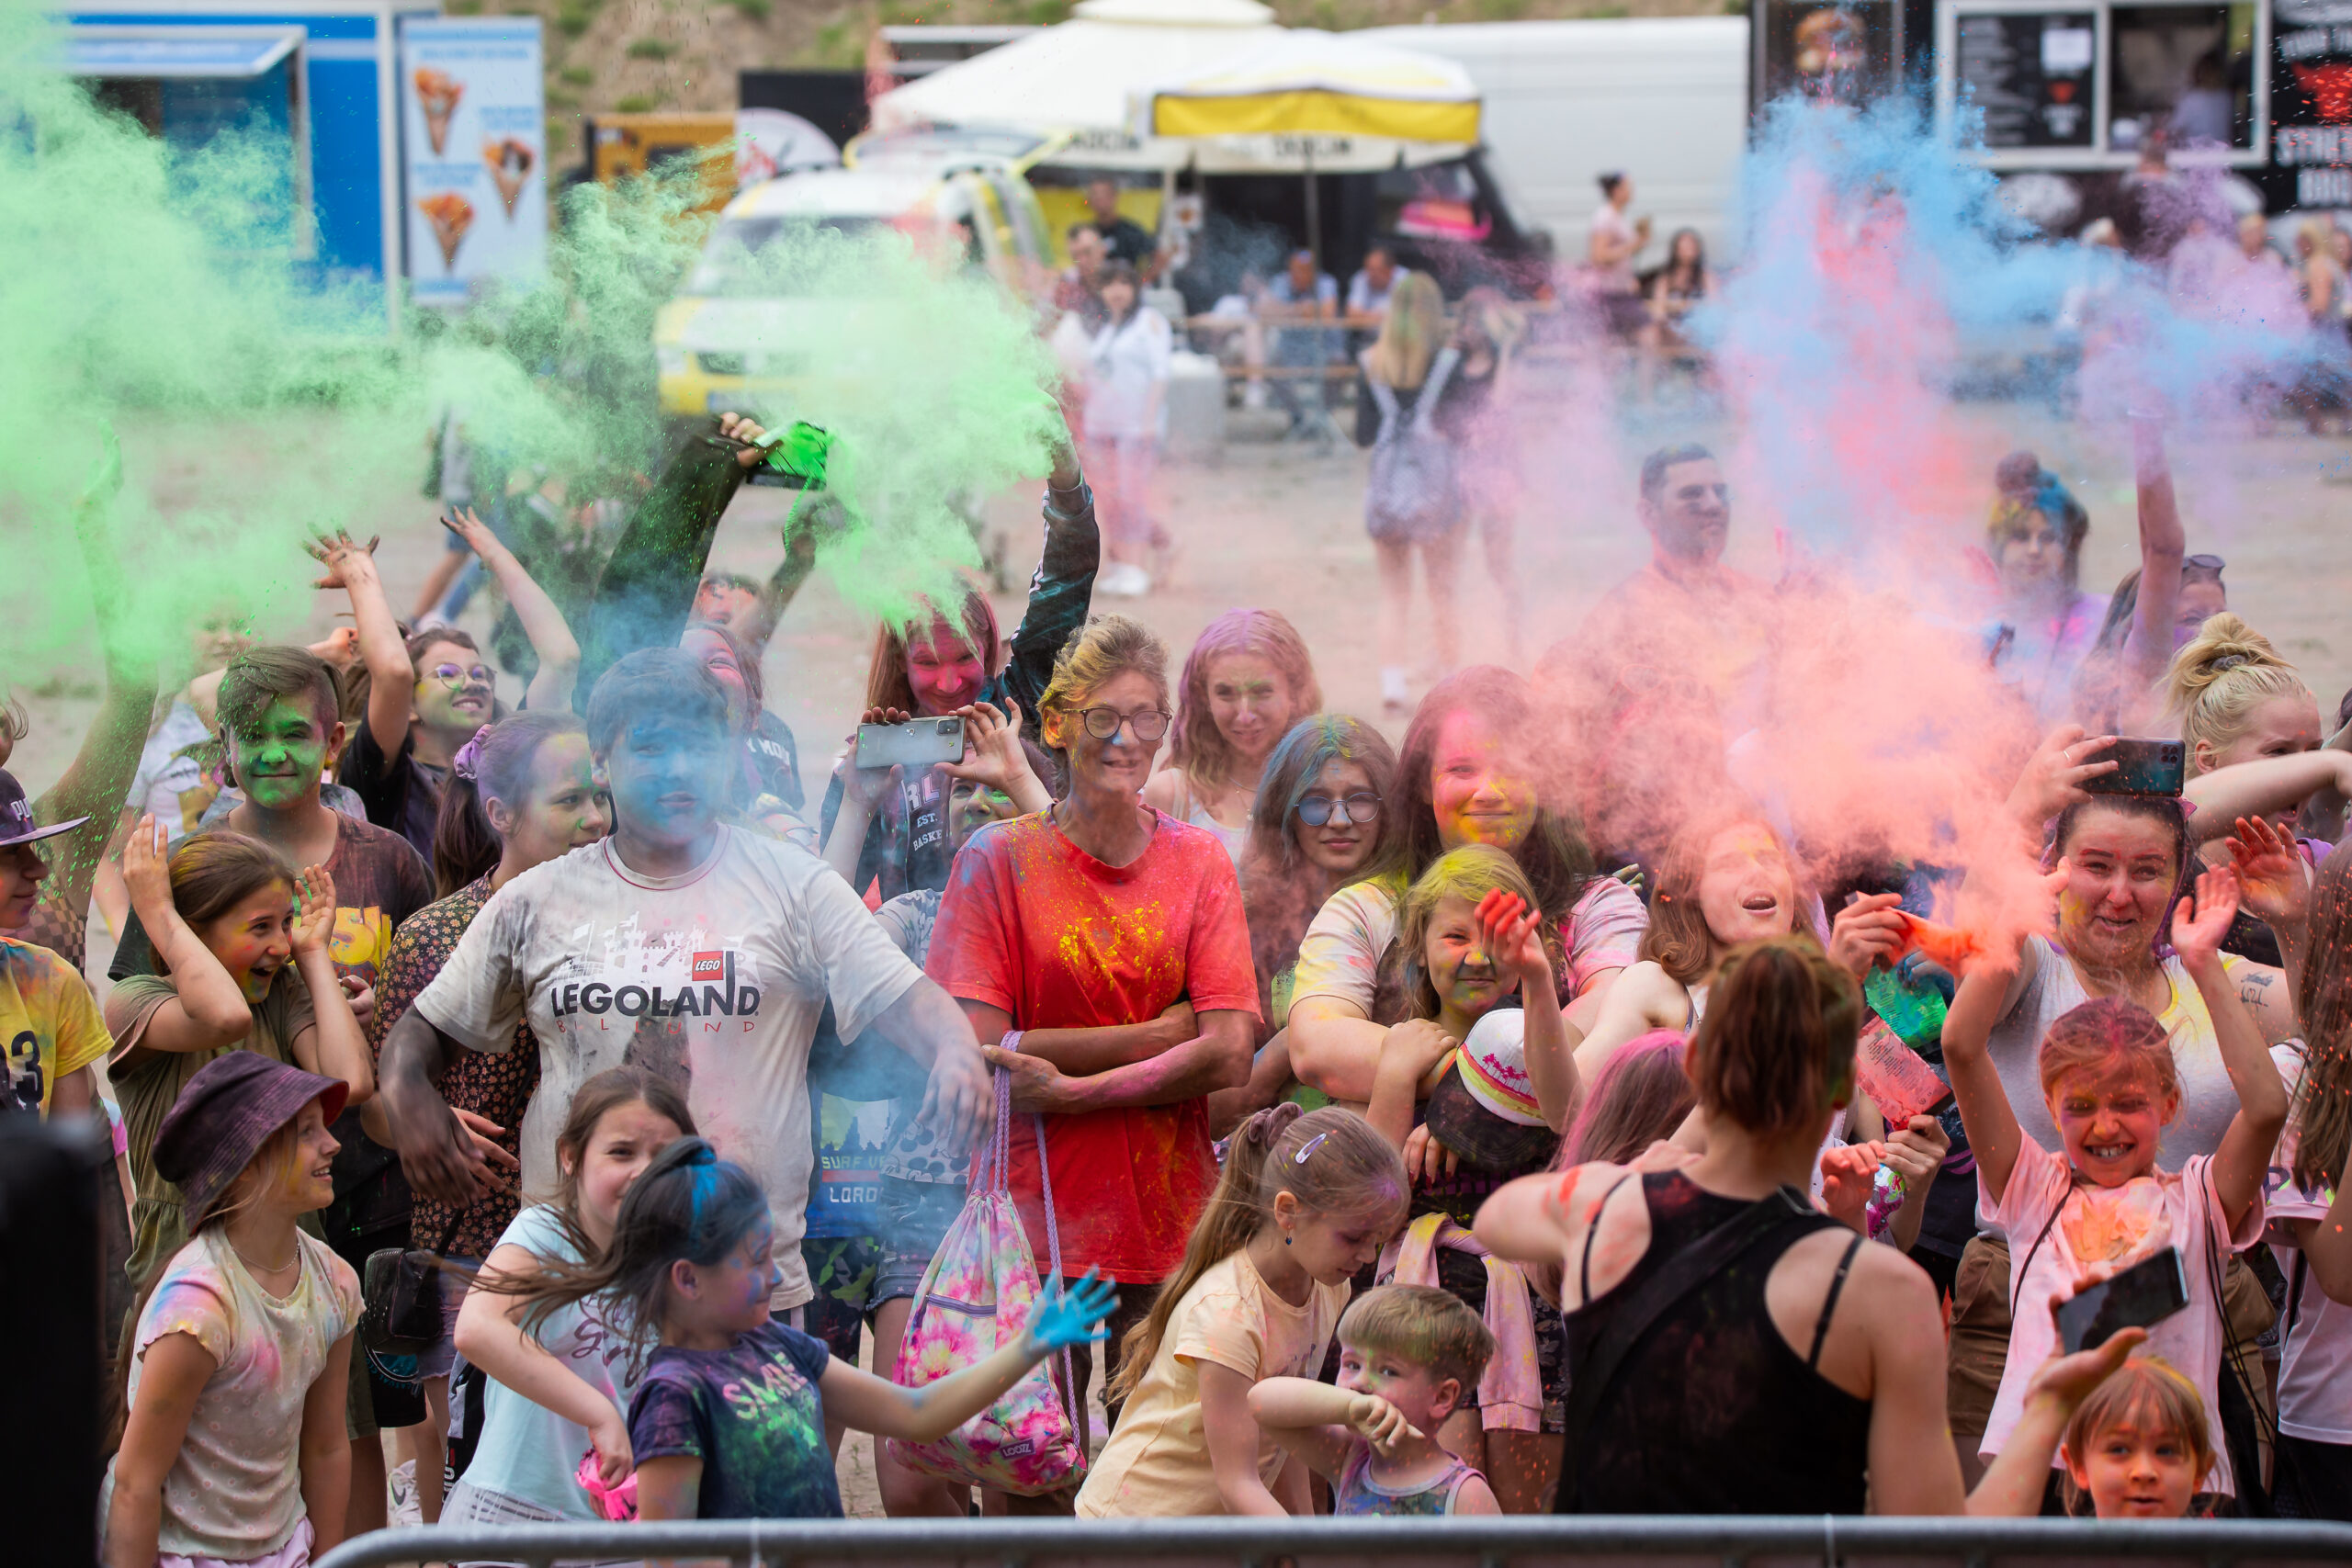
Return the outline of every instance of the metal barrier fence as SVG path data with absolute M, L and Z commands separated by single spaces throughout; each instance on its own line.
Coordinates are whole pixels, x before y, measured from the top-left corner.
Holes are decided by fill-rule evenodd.
M 1144 1560 L 1194 1568 L 1336 1568 L 1367 1562 L 1441 1568 L 1751 1568 L 1867 1562 L 1939 1568 L 1995 1568 L 1995 1564 L 2180 1564 L 2194 1568 L 2286 1568 L 2352 1562 L 2352 1525 L 2298 1521 L 2136 1521 L 1807 1517 L 1504 1517 L 1456 1518 L 1038 1520 L 724 1521 L 384 1530 L 347 1542 L 322 1558 L 315 1568 L 388 1568 L 394 1564 L 483 1561 L 542 1567 L 558 1562 L 669 1559 L 812 1568 L 839 1564 L 917 1568 L 1103 1568 Z

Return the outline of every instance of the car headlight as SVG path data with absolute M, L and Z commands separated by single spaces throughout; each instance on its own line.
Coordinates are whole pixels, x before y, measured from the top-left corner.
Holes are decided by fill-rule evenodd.
M 656 346 L 658 371 L 664 376 L 683 375 L 689 369 L 689 355 L 683 347 L 664 344 Z

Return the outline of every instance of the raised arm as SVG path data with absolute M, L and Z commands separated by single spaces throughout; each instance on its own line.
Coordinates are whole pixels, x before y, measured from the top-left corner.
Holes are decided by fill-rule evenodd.
M 1518 974 L 1524 1018 L 1523 1049 L 1526 1069 L 1544 1122 L 1555 1133 L 1564 1131 L 1581 1094 L 1580 1066 L 1572 1051 L 1555 981 L 1550 955 L 1541 938 L 1545 922 L 1541 911 L 1527 908 L 1516 895 L 1490 889 L 1478 907 L 1482 941 L 1496 964 Z
M 526 705 L 535 710 L 560 710 L 570 707 L 581 657 L 579 646 L 556 603 L 471 509 L 461 509 L 441 519 L 443 525 L 466 541 L 498 581 L 515 614 L 539 663 L 527 690 Z
M 2182 794 L 2197 809 L 2188 820 L 2191 836 L 2200 843 L 2229 833 L 2237 818 L 2279 813 L 2323 791 L 2352 796 L 2352 752 L 2325 748 L 2315 750 L 2237 763 L 2188 779 Z
M 139 1039 L 140 1048 L 172 1053 L 212 1050 L 242 1042 L 254 1027 L 251 1009 L 236 981 L 186 922 L 173 903 L 166 864 L 168 832 L 149 814 L 141 817 L 126 841 L 122 862 L 133 908 L 177 994 L 156 1010 Z
M 1032 578 L 1023 617 L 1009 639 L 1010 656 L 998 682 L 1003 695 L 1026 715 L 1022 727 L 1034 739 L 1041 738 L 1036 728 L 1039 700 L 1050 681 L 1054 659 L 1088 615 L 1101 554 L 1100 533 L 1092 497 L 1066 430 L 1060 430 L 1052 442 L 1052 466 L 1043 509 L 1045 540 L 1038 565 Z
M 2222 962 L 2220 949 L 2238 909 L 2238 885 L 2235 871 L 2227 865 L 2199 875 L 2193 899 L 2177 905 L 2172 919 L 2172 942 L 2211 1014 L 2222 1059 L 2240 1104 L 2211 1160 L 2212 1180 L 2228 1224 L 2233 1229 L 2261 1195 L 2269 1163 L 2288 1113 L 2288 1095 L 2262 1033 Z
M 1655 1028 L 1682 1028 L 1690 1014 L 1689 992 L 1653 962 L 1645 961 L 1629 967 L 1597 1002 L 1598 1012 L 1589 1029 L 1573 1049 L 1572 1066 L 1582 1079 L 1596 1078 L 1617 1052 L 1634 1039 Z
M 1944 1060 L 1985 1193 L 1998 1204 L 2021 1149 L 2023 1134 L 1988 1050 L 1991 1028 L 2007 1012 L 2013 970 L 1989 956 L 1979 962 L 1961 982 L 1944 1021 L 1941 1037 Z
M 2186 540 L 2165 448 L 2161 420 L 2154 414 L 2134 412 L 2131 416 L 2138 504 L 2141 570 L 2133 623 L 2126 641 L 2124 663 L 2125 713 L 2144 716 L 2154 686 L 2163 676 L 2174 650 L 2174 629 L 2183 581 Z
M 1370 1100 L 1363 1113 L 1373 1127 L 1402 1152 L 1410 1134 L 1423 1080 L 1459 1044 L 1432 1020 L 1408 1020 L 1390 1029 L 1384 1039 Z
M 365 1105 L 375 1094 L 374 1074 L 364 1034 L 338 977 L 329 948 L 335 919 L 335 897 L 332 877 L 322 864 L 304 869 L 296 890 L 297 914 L 291 931 L 295 964 L 313 1005 L 314 1027 L 299 1032 L 290 1044 L 303 1069 L 340 1078 L 348 1086 L 347 1106 Z
M 309 552 L 327 569 L 314 586 L 347 592 L 359 637 L 360 656 L 371 680 L 366 721 L 371 737 L 386 760 L 398 758 L 407 739 L 413 708 L 416 675 L 373 559 L 374 539 L 363 547 L 339 529 L 314 541 Z

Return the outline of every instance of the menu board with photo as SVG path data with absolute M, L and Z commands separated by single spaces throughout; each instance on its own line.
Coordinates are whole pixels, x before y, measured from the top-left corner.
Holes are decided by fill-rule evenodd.
M 2271 209 L 2352 208 L 2352 0 L 2278 0 L 2273 10 L 2274 62 L 2271 87 L 2271 164 L 2263 181 Z
M 540 24 L 537 17 L 468 18 L 405 18 L 401 26 L 401 89 L 408 270 L 413 299 L 420 304 L 462 307 L 481 285 L 493 279 L 528 281 L 545 271 L 548 217 Z
M 2086 148 L 2095 145 L 2094 96 L 2097 48 L 2097 17 L 2093 12 L 1965 13 L 1957 17 L 1957 72 L 1962 109 L 1980 114 L 1984 146 L 1988 149 Z

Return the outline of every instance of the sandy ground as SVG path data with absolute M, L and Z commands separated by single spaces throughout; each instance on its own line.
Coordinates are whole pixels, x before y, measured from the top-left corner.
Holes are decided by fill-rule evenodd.
M 1416 667 L 1415 693 L 1428 684 L 1426 627 L 1417 622 L 1406 654 L 1379 646 L 1374 556 L 1362 526 L 1363 454 L 1261 439 L 1229 442 L 1218 461 L 1164 469 L 1164 515 L 1182 552 L 1173 578 L 1139 601 L 1113 604 L 1155 626 L 1178 659 L 1205 622 L 1237 604 L 1279 608 L 1295 622 L 1313 649 L 1329 708 L 1377 715 L 1377 668 L 1391 661 Z M 2352 529 L 2345 526 L 2352 463 L 2340 438 L 2219 432 L 2175 435 L 2173 447 L 2191 548 L 2225 555 L 2232 604 L 2300 664 L 2329 712 L 2352 678 L 2352 629 L 2342 611 L 2352 579 Z M 1632 507 L 1640 453 L 1662 440 L 1699 436 L 1735 450 L 1736 433 L 1706 423 L 1667 430 L 1612 420 L 1595 427 L 1532 421 L 1528 491 L 1515 528 L 1516 558 L 1509 571 L 1527 604 L 1521 663 L 1572 627 L 1608 587 L 1639 566 L 1647 549 Z M 1966 483 L 1932 501 L 1932 527 L 1948 528 L 1954 547 L 1979 539 L 1994 462 L 2012 446 L 2030 445 L 2070 479 L 2094 516 L 2082 581 L 2102 592 L 2136 562 L 2129 461 L 2118 432 L 2052 423 L 2036 410 L 1980 404 L 1953 411 L 1944 438 Z M 770 705 L 798 735 L 812 802 L 860 703 L 872 630 L 820 572 L 792 607 L 764 662 Z M 96 703 L 86 679 L 35 668 L 9 671 L 35 724 L 12 766 L 35 793 L 61 773 Z M 384 535 L 379 554 L 396 609 L 403 613 L 444 546 L 428 504 L 407 490 L 370 503 L 358 528 Z M 713 562 L 764 576 L 774 566 L 787 492 L 746 489 L 721 526 Z M 1462 563 L 1465 660 L 1507 660 L 1505 631 L 1477 547 L 1468 546 Z M 993 497 L 989 523 L 1009 534 L 1011 578 L 1024 582 L 1039 547 L 1036 491 Z M 845 1497 L 854 1514 L 878 1514 L 870 1439 L 853 1437 L 840 1459 Z M 341 595 L 323 594 L 261 631 L 272 637 L 316 637 L 334 625 Z M 1735 501 L 1733 558 L 1770 572 L 1774 544 L 1743 501 Z M 1732 464 L 1736 494 L 1756 493 L 1753 460 Z M 101 977 L 112 942 L 93 929 L 92 976 Z M 1021 614 L 1017 595 L 997 601 L 1008 629 Z M 466 624 L 486 630 L 487 611 L 479 599 Z

